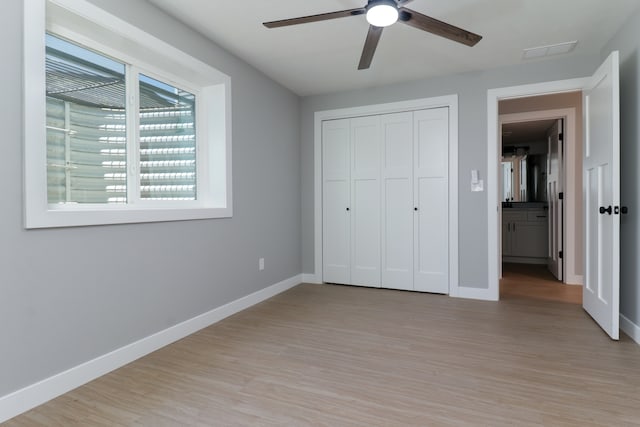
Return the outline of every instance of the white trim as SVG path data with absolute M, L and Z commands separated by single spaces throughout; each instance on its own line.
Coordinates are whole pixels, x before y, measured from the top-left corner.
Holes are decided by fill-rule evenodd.
M 640 345 L 640 326 L 634 323 L 628 318 L 621 314 L 620 317 L 620 329 L 639 345 Z
M 321 284 L 322 282 L 318 276 L 319 275 L 313 274 L 302 274 L 302 282 L 304 283 Z
M 579 276 L 575 274 L 577 261 L 582 258 L 582 251 L 578 251 L 575 245 L 576 239 L 575 228 L 565 226 L 571 224 L 582 209 L 577 204 L 576 195 L 582 192 L 582 188 L 576 187 L 576 180 L 578 157 L 576 153 L 577 143 L 577 116 L 575 107 L 554 109 L 499 115 L 500 126 L 507 123 L 513 123 L 552 119 L 565 119 L 565 140 L 563 162 L 563 174 L 562 190 L 566 195 L 563 213 L 563 221 L 565 225 L 563 229 L 563 237 L 565 258 L 564 259 L 564 283 L 567 283 L 567 279 L 576 280 Z M 568 283 L 582 284 L 582 281 Z
M 196 332 L 226 318 L 298 285 L 302 280 L 302 275 L 297 275 L 290 278 L 248 295 L 166 329 L 48 378 L 7 395 L 0 397 L 0 424 L 22 413 L 76 388 L 148 354 Z
M 487 295 L 487 299 L 494 300 L 499 300 L 499 253 L 500 249 L 499 234 L 499 214 L 500 208 L 498 196 L 498 169 L 498 137 L 499 133 L 498 104 L 499 100 L 576 91 L 581 91 L 588 82 L 588 78 L 573 79 L 501 88 L 489 89 L 487 93 L 487 203 L 488 259 L 488 288 L 483 290 Z
M 458 287 L 458 293 L 457 297 L 471 299 L 489 301 L 497 301 L 497 298 L 492 298 L 492 295 L 489 294 L 485 288 Z
M 85 0 L 24 0 L 23 71 L 24 187 L 24 228 L 36 228 L 217 218 L 232 217 L 231 78 L 217 69 L 96 6 Z M 45 109 L 45 28 L 54 29 L 56 34 L 68 37 L 75 42 L 95 48 L 126 63 L 134 65 L 137 71 L 190 91 L 196 95 L 197 108 L 197 201 L 152 202 L 131 198 L 124 205 L 94 204 L 70 204 L 64 205 L 48 204 L 47 195 Z M 129 162 L 129 174 L 135 176 L 136 165 Z M 135 189 L 134 179 L 127 183 Z M 111 45 L 117 45 L 119 50 L 114 50 Z
M 322 283 L 322 160 L 322 121 L 372 115 L 377 115 L 444 107 L 449 107 L 449 249 L 449 296 L 458 296 L 459 283 L 458 256 L 458 95 L 448 95 L 439 97 L 412 100 L 315 112 L 314 119 L 314 233 L 315 269 L 316 283 Z
M 584 286 L 584 275 L 566 274 L 564 283 L 568 285 Z

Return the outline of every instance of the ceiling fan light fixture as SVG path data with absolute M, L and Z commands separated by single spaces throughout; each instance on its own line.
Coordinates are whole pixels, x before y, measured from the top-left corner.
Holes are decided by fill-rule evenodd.
M 398 21 L 399 15 L 397 4 L 392 0 L 371 0 L 367 6 L 366 20 L 372 25 L 378 27 L 386 27 L 393 24 Z

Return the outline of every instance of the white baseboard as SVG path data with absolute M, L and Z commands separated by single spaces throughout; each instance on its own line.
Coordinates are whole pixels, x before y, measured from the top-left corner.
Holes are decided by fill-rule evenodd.
M 0 397 L 0 423 L 1 423 L 93 380 L 150 353 L 181 339 L 236 313 L 272 297 L 297 285 L 302 282 L 302 274 L 290 278 L 219 307 L 212 310 L 106 354 L 7 395 Z
M 582 275 L 567 275 L 565 279 L 565 284 L 572 285 L 577 285 L 582 286 L 584 282 L 584 276 Z
M 628 318 L 621 314 L 620 317 L 620 329 L 636 342 L 640 345 L 640 326 L 635 324 Z
M 472 299 L 490 301 L 497 301 L 495 297 L 492 294 L 489 289 L 485 288 L 477 288 L 463 287 L 461 286 L 457 288 L 457 292 L 455 295 L 451 294 L 452 297 Z
M 305 283 L 317 284 L 321 284 L 322 282 L 319 277 L 318 278 L 316 274 L 302 274 L 302 281 Z

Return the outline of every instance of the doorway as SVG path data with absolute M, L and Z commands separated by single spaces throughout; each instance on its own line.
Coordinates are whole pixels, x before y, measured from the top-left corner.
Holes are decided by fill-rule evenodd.
M 498 160 L 500 127 L 498 117 L 498 104 L 500 100 L 516 99 L 547 94 L 559 94 L 582 91 L 584 107 L 583 128 L 584 154 L 578 158 L 583 160 L 581 175 L 584 179 L 583 191 L 584 197 L 582 216 L 584 221 L 584 237 L 582 245 L 584 264 L 583 308 L 613 340 L 619 339 L 619 314 L 620 216 L 624 211 L 620 205 L 620 169 L 619 52 L 613 51 L 590 77 L 492 89 L 487 92 L 488 137 L 487 142 L 488 163 L 487 180 L 497 184 L 499 168 Z M 501 265 L 499 234 L 498 229 L 501 225 L 501 212 L 497 185 L 489 185 L 487 189 L 488 211 L 488 286 L 486 294 L 488 299 L 499 300 L 499 284 Z
M 490 162 L 498 165 L 495 194 L 498 214 L 495 232 L 497 245 L 494 284 L 494 295 L 499 299 L 499 281 L 502 277 L 503 267 L 502 263 L 540 265 L 543 271 L 554 265 L 557 269 L 551 279 L 563 284 L 583 284 L 582 227 L 582 93 L 579 87 L 572 88 L 569 81 L 565 91 L 533 90 L 510 96 L 499 97 L 495 105 L 495 115 L 497 123 L 495 136 L 496 146 Z M 561 128 L 558 133 L 563 140 L 560 147 L 551 147 L 557 154 L 551 157 L 549 139 L 553 133 L 555 124 Z M 503 183 L 507 170 L 513 178 L 511 189 L 513 200 L 507 200 Z M 558 168 L 554 185 L 549 187 L 548 177 L 550 159 Z M 518 140 L 518 134 L 528 129 L 536 132 L 534 136 Z M 503 160 L 510 160 L 510 164 L 516 166 L 512 172 L 503 165 Z M 503 254 L 504 246 L 510 244 L 511 253 Z M 516 205 L 528 208 L 518 212 L 512 208 Z M 525 267 L 524 272 L 540 269 Z M 506 147 L 503 151 L 503 137 Z
M 574 301 L 581 293 L 581 289 L 567 292 L 566 285 L 582 285 L 582 212 L 581 141 L 582 93 L 576 91 L 561 94 L 533 96 L 499 102 L 500 149 L 498 153 L 500 167 L 498 192 L 500 199 L 499 210 L 500 226 L 498 230 L 501 247 L 499 260 L 500 284 L 500 295 L 529 295 L 536 298 L 546 295 L 546 299 Z

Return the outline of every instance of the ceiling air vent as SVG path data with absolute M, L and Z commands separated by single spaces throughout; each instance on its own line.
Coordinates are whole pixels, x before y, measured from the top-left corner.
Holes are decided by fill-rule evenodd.
M 523 54 L 523 59 L 530 59 L 563 54 L 566 54 L 574 50 L 575 46 L 577 45 L 578 41 L 573 41 L 549 45 L 536 47 L 524 49 Z

